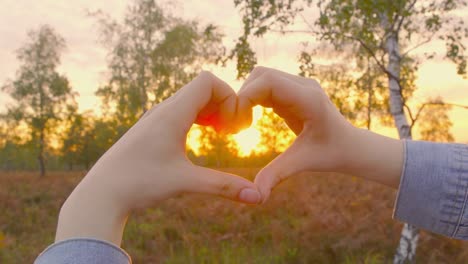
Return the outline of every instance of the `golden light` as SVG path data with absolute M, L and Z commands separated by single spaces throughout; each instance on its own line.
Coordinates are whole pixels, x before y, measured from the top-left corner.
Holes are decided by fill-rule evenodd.
M 260 145 L 261 138 L 261 134 L 259 130 L 255 127 L 259 120 L 262 116 L 262 107 L 256 106 L 253 110 L 253 120 L 252 124 L 249 128 L 245 129 L 234 135 L 227 135 L 228 146 L 226 147 L 232 148 L 236 151 L 239 157 L 246 157 L 255 152 L 263 152 L 262 148 Z M 189 131 L 187 136 L 187 140 L 186 144 L 187 148 L 194 152 L 195 155 L 201 155 L 200 150 L 203 144 L 204 144 L 201 140 L 203 133 L 198 125 L 194 125 Z
M 201 138 L 201 132 L 198 128 L 197 126 L 193 126 L 189 131 L 187 135 L 186 146 L 187 144 L 188 149 L 192 150 L 195 154 L 195 155 L 199 155 L 200 154 L 199 151 L 201 147 L 200 136 Z
M 250 127 L 234 135 L 233 136 L 237 146 L 239 154 L 240 157 L 244 157 L 248 156 L 253 153 L 258 145 L 259 145 L 261 138 L 260 132 L 256 129 L 252 127 Z

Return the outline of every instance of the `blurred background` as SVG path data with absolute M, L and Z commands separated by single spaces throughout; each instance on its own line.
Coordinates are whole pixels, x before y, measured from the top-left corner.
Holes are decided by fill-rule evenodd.
M 447 142 L 468 143 L 468 84 L 467 75 L 468 15 L 467 0 L 374 0 L 242 0 L 166 1 L 144 0 L 110 1 L 23 1 L 1 0 L 0 16 L 0 163 L 0 263 L 29 263 L 53 240 L 57 216 L 61 205 L 73 188 L 105 151 L 136 122 L 145 111 L 169 97 L 202 70 L 209 70 L 238 90 L 254 66 L 261 65 L 318 80 L 337 107 L 355 125 L 390 137 Z M 395 192 L 383 186 L 336 174 L 297 175 L 279 187 L 265 206 L 252 207 L 201 195 L 185 195 L 168 201 L 155 208 L 135 213 L 128 223 L 123 246 L 133 257 L 135 263 L 389 263 L 403 254 L 401 259 L 426 263 L 468 263 L 468 244 L 421 231 L 415 258 L 406 255 L 399 241 L 402 224 L 391 219 Z M 193 126 L 187 138 L 187 155 L 194 163 L 227 171 L 252 179 L 258 170 L 287 148 L 296 136 L 271 109 L 255 107 L 252 127 L 233 135 L 218 134 L 210 127 Z

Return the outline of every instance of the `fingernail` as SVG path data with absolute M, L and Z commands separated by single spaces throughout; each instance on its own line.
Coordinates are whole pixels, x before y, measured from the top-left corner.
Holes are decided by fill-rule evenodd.
M 239 199 L 243 202 L 253 204 L 258 204 L 261 200 L 261 196 L 259 192 L 257 190 L 253 189 L 245 188 L 244 190 L 243 188 L 239 194 Z

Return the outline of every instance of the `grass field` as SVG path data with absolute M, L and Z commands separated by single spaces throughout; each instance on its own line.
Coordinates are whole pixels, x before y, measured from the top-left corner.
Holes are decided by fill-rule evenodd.
M 211 196 L 188 194 L 166 201 L 152 208 L 134 213 L 130 218 L 125 232 L 123 246 L 132 257 L 134 263 L 390 263 L 397 244 L 402 224 L 391 219 L 395 195 L 395 191 L 377 184 L 365 182 L 354 178 L 331 174 L 299 175 L 279 186 L 264 206 L 247 206 Z M 84 173 L 66 173 L 51 173 L 43 180 L 33 173 L 0 173 L 0 263 L 32 263 L 36 256 L 49 244 L 53 242 L 55 227 L 60 206 L 81 178 Z M 447 239 L 427 232 L 422 232 L 417 253 L 417 263 L 468 263 L 468 242 Z M 256 169 L 229 169 L 229 171 L 248 177 L 255 175 Z

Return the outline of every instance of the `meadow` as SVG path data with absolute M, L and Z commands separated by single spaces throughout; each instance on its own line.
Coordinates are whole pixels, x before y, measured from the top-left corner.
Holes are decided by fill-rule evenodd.
M 392 219 L 392 213 L 396 192 L 384 186 L 337 174 L 297 175 L 277 187 L 266 204 L 259 206 L 249 206 L 210 196 L 197 194 L 187 194 L 168 200 L 148 209 L 134 212 L 128 222 L 122 247 L 133 257 L 133 263 L 364 263 L 391 263 L 394 252 L 399 239 L 402 224 Z M 61 205 L 85 172 L 52 172 L 42 179 L 36 173 L 18 172 L 2 172 L 0 176 L 0 263 L 31 263 L 44 248 L 53 242 L 58 213 Z M 422 232 L 417 253 L 417 263 L 468 263 L 468 242 L 453 240 L 427 232 Z M 252 179 L 257 169 L 225 169 Z

